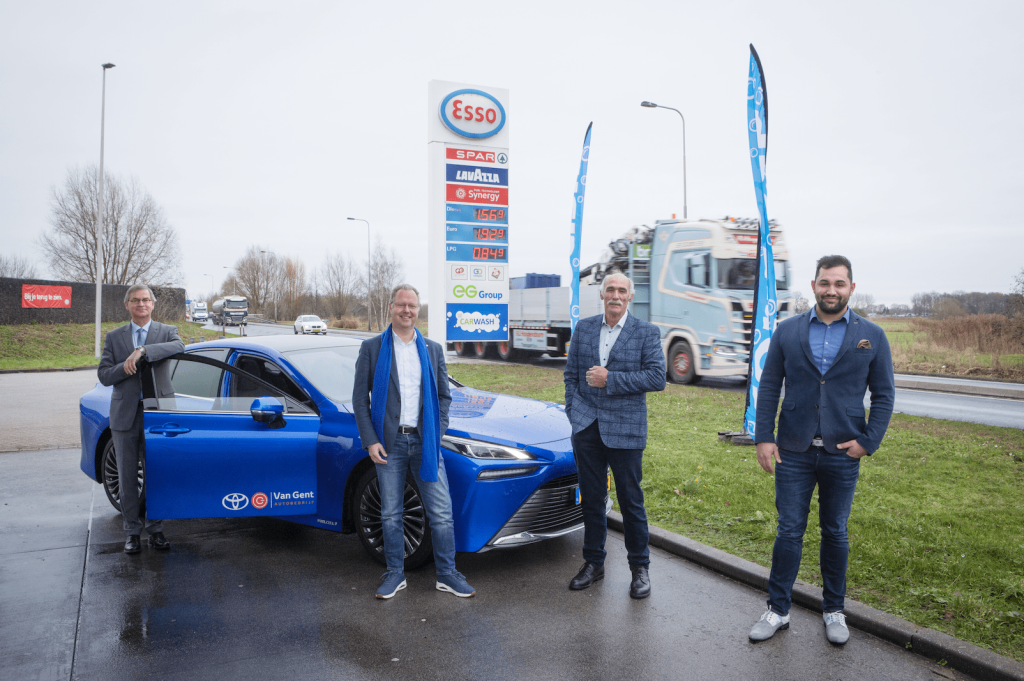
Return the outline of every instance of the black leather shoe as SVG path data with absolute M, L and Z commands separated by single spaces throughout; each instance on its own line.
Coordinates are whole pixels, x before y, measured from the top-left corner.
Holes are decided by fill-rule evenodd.
M 149 541 L 151 546 L 158 550 L 167 550 L 170 548 L 170 544 L 162 532 L 157 532 L 149 536 Z
M 647 598 L 651 592 L 651 586 L 647 567 L 640 566 L 631 568 L 632 576 L 632 580 L 630 586 L 630 598 L 639 599 Z
M 569 587 L 572 590 L 581 590 L 589 587 L 596 582 L 602 580 L 604 576 L 604 569 L 603 565 L 597 565 L 593 563 L 586 562 L 575 577 L 571 581 Z
M 130 535 L 125 542 L 124 551 L 127 554 L 138 554 L 141 550 L 140 535 Z

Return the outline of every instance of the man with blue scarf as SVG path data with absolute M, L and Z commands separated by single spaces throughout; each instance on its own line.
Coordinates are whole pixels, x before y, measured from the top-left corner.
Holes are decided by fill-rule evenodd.
M 408 473 L 415 480 L 429 520 L 437 576 L 436 589 L 469 598 L 476 592 L 455 568 L 455 547 L 452 505 L 443 459 L 440 454 L 440 441 L 447 427 L 451 398 L 443 348 L 436 342 L 425 339 L 415 326 L 420 308 L 418 290 L 404 283 L 392 291 L 390 309 L 392 323 L 381 335 L 363 342 L 357 359 L 353 395 L 353 405 L 362 445 L 376 465 L 381 497 L 384 548 L 387 567 L 375 597 L 388 600 L 407 585 L 405 577 L 404 492 Z

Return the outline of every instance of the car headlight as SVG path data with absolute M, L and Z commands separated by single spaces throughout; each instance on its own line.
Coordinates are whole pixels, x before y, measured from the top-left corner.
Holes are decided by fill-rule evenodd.
M 523 450 L 470 439 L 453 436 L 444 436 L 442 440 L 442 446 L 469 458 L 499 460 L 535 460 L 536 456 Z

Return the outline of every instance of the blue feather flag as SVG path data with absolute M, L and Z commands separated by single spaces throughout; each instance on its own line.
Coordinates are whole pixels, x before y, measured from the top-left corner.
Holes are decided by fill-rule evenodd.
M 570 315 L 571 319 L 571 331 L 574 332 L 579 319 L 580 310 L 579 303 L 581 246 L 583 213 L 592 126 L 592 121 L 588 126 L 585 136 L 581 157 L 579 173 L 574 194 L 571 239 L 572 249 L 570 259 L 570 264 L 572 269 Z
M 772 244 L 766 206 L 766 174 L 768 119 L 767 92 L 763 69 L 755 48 L 751 43 L 750 48 L 751 53 L 748 82 L 747 105 L 748 134 L 751 164 L 760 223 L 758 246 L 757 250 L 758 274 L 754 295 L 751 325 L 750 358 L 747 401 L 744 417 L 744 431 L 753 437 L 755 433 L 757 394 L 760 380 L 772 335 L 775 329 L 778 303 Z

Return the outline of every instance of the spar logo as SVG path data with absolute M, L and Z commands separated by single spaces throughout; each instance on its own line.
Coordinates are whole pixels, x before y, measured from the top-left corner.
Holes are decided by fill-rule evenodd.
M 239 511 L 245 508 L 249 503 L 249 499 L 246 495 L 239 493 L 231 493 L 223 497 L 222 504 L 226 509 L 234 511 Z
M 266 507 L 269 501 L 268 496 L 261 492 L 253 495 L 251 499 L 252 506 L 257 509 L 262 509 Z
M 454 133 L 463 137 L 478 139 L 492 137 L 502 130 L 506 122 L 506 113 L 500 102 L 492 95 L 484 91 L 473 89 L 461 89 L 447 95 L 440 103 L 439 114 L 442 123 Z

